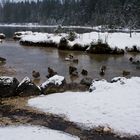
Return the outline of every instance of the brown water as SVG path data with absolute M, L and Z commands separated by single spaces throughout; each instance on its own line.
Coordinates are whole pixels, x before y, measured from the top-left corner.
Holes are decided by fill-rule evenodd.
M 67 81 L 71 81 L 71 80 L 76 82 L 83 78 L 82 77 L 80 73 L 79 73 L 79 78 L 76 79 L 70 78 L 68 70 L 69 66 L 72 65 L 77 67 L 79 72 L 81 72 L 82 69 L 86 69 L 89 73 L 88 77 L 97 78 L 101 79 L 104 78 L 108 80 L 109 80 L 114 77 L 118 76 L 122 76 L 122 72 L 123 70 L 127 70 L 131 72 L 130 78 L 132 76 L 140 76 L 140 70 L 137 70 L 135 65 L 134 65 L 129 62 L 129 58 L 132 56 L 138 59 L 140 59 L 140 54 L 127 54 L 123 56 L 124 55 L 103 55 L 87 54 L 83 52 L 61 51 L 54 48 L 50 48 L 34 47 L 21 46 L 18 42 L 12 41 L 6 41 L 1 44 L 0 45 L 0 57 L 3 57 L 7 59 L 7 60 L 6 64 L 2 65 L 0 65 L 0 75 L 8 75 L 17 77 L 20 80 L 26 76 L 32 78 L 32 70 L 40 71 L 41 77 L 40 83 L 46 80 L 47 71 L 47 67 L 51 67 L 55 69 L 58 73 L 58 74 L 62 75 L 66 77 Z M 79 59 L 79 63 L 75 64 L 68 62 L 65 61 L 65 57 L 66 57 L 70 54 L 71 54 L 75 56 L 75 57 Z M 104 77 L 99 76 L 99 70 L 102 65 L 106 65 L 107 67 L 106 73 Z

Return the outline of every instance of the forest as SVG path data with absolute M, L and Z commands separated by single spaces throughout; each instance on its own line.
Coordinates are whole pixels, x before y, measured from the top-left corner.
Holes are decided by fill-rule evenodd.
M 132 28 L 139 28 L 140 26 L 140 0 L 60 0 L 46 0 L 34 2 L 28 2 L 30 1 L 22 2 L 12 2 L 8 0 L 3 2 L 0 6 L 0 22 L 3 23 L 34 23 L 52 25 L 60 24 L 61 25 L 79 25 L 88 26 L 107 25 L 111 28 L 121 27 Z

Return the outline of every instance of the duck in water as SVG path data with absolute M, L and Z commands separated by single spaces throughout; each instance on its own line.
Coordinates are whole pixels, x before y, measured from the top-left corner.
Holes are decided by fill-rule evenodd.
M 32 77 L 36 79 L 39 78 L 40 78 L 40 73 L 35 71 L 34 69 L 32 72 Z
M 105 74 L 106 66 L 101 66 L 100 71 L 99 75 L 100 74 L 102 76 L 106 75 Z

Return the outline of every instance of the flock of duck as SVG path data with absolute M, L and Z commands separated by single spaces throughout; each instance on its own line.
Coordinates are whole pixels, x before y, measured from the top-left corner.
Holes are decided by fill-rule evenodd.
M 72 66 L 69 66 L 69 74 L 70 76 L 79 77 L 78 71 L 76 67 Z M 77 65 L 79 61 L 77 57 L 76 59 L 72 54 L 69 54 L 68 57 L 65 58 L 65 61 L 70 61 L 68 62 L 77 63 Z M 46 78 L 49 78 L 57 74 L 57 72 L 53 69 L 54 68 L 48 67 L 48 75 L 46 75 Z M 129 60 L 132 64 L 135 64 L 137 69 L 140 69 L 140 61 L 138 60 L 133 59 L 135 58 L 130 57 Z M 99 70 L 99 74 L 100 76 L 104 76 L 106 72 L 107 68 L 107 67 L 108 66 L 102 65 Z M 35 78 L 40 78 L 40 73 L 34 70 L 32 72 L 32 77 Z M 88 75 L 88 71 L 86 69 L 82 69 L 81 71 L 81 75 L 86 76 Z M 127 76 L 131 74 L 130 71 L 124 70 L 123 69 L 122 74 L 123 76 Z

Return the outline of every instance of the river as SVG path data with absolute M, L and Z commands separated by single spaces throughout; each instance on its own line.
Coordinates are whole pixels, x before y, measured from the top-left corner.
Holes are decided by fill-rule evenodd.
M 64 51 L 53 48 L 34 47 L 24 46 L 20 45 L 18 41 L 15 41 L 11 39 L 14 32 L 15 31 L 25 30 L 26 29 L 18 28 L 9 28 L 3 27 L 5 28 L 0 28 L 0 32 L 2 32 L 6 34 L 8 38 L 4 42 L 0 44 L 0 57 L 3 57 L 7 59 L 6 64 L 1 64 L 0 67 L 0 75 L 5 75 L 14 76 L 18 78 L 20 80 L 26 76 L 32 78 L 32 71 L 35 70 L 40 72 L 41 76 L 41 77 L 40 81 L 35 81 L 39 84 L 46 80 L 47 70 L 48 66 L 54 68 L 56 72 L 57 71 L 59 75 L 61 75 L 65 76 L 65 77 L 68 82 L 72 81 L 73 82 L 79 82 L 83 77 L 80 73 L 82 69 L 85 69 L 89 72 L 88 77 L 90 77 L 94 79 L 100 79 L 104 78 L 105 79 L 110 80 L 114 77 L 118 76 L 122 76 L 122 72 L 123 70 L 130 71 L 130 74 L 131 73 L 129 77 L 134 76 L 140 76 L 140 70 L 136 69 L 136 66 L 130 63 L 129 60 L 130 56 L 140 60 L 140 54 L 136 54 L 114 55 L 104 55 L 88 54 L 84 52 L 72 51 Z M 70 78 L 68 69 L 70 65 L 75 66 L 78 68 L 79 76 L 78 78 Z M 66 62 L 65 59 L 69 54 L 71 54 L 78 58 L 79 62 L 78 64 L 70 63 L 71 62 Z M 100 67 L 104 64 L 107 68 L 106 72 L 104 76 L 105 77 L 100 76 L 99 73 Z M 36 29 L 34 30 L 39 31 L 43 30 L 43 32 L 48 31 L 41 28 L 40 30 Z

